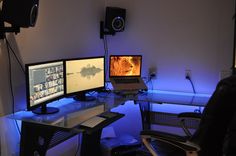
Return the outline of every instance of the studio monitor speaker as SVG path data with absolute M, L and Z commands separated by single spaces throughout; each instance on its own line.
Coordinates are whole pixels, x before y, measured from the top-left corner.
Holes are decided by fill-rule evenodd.
M 3 0 L 2 9 L 3 20 L 17 27 L 31 27 L 35 26 L 38 14 L 38 6 L 39 0 Z
M 122 8 L 114 7 L 106 7 L 105 24 L 105 28 L 109 30 L 107 31 L 114 32 L 119 32 L 124 31 L 125 23 L 126 14 L 126 10 Z

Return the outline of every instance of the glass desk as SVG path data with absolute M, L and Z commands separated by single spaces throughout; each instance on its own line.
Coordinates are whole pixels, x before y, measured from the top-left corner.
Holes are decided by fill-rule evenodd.
M 211 95 L 207 94 L 198 94 L 188 93 L 179 92 L 163 91 L 157 90 L 153 91 L 143 92 L 142 93 L 131 95 L 118 94 L 110 93 L 102 93 L 97 96 L 105 102 L 110 102 L 108 103 L 113 105 L 107 105 L 107 107 L 111 106 L 110 109 L 115 106 L 118 105 L 123 104 L 127 101 L 129 100 L 133 100 L 136 104 L 139 104 L 141 116 L 142 118 L 142 125 L 143 129 L 150 129 L 151 125 L 151 116 L 150 112 L 152 111 L 152 106 L 156 104 L 162 105 L 167 104 L 183 105 L 188 106 L 197 106 L 199 110 L 199 108 L 204 107 L 207 103 Z
M 71 98 L 65 98 L 58 101 L 52 103 L 48 106 L 58 107 L 60 111 L 55 114 L 39 115 L 35 114 L 30 111 L 23 111 L 17 112 L 6 117 L 11 119 L 18 120 L 22 121 L 21 131 L 20 150 L 20 156 L 31 156 L 38 155 L 42 156 L 46 155 L 47 150 L 68 139 L 80 133 L 82 134 L 83 139 L 81 145 L 81 156 L 90 155 L 101 155 L 100 146 L 100 138 L 102 130 L 105 127 L 124 116 L 123 114 L 112 112 L 109 117 L 104 113 L 109 109 L 106 109 L 106 104 L 98 99 L 95 101 L 84 102 L 80 102 L 76 101 Z M 105 121 L 100 122 L 93 127 L 86 127 L 81 124 L 96 116 L 97 117 L 101 117 Z
M 98 94 L 98 96 L 100 99 L 100 101 L 102 101 L 101 99 L 104 98 L 104 102 L 108 101 L 112 103 L 111 107 L 113 107 L 122 103 L 128 100 L 133 100 L 142 102 L 142 101 L 146 102 L 150 102 L 160 104 L 164 104 L 166 103 L 183 105 L 196 106 L 200 106 L 204 107 L 205 105 L 208 101 L 211 95 L 207 94 L 200 94 L 186 93 L 180 92 L 164 91 L 157 90 L 153 91 L 143 92 L 140 93 L 127 95 L 110 93 L 102 93 Z
M 139 104 L 142 117 L 143 128 L 148 128 L 149 118 L 150 103 L 164 104 L 166 103 L 199 106 L 204 106 L 209 99 L 209 95 L 185 93 L 174 92 L 158 91 L 152 92 L 148 92 L 128 95 L 109 93 L 100 93 L 95 96 L 97 96 L 96 101 L 84 102 L 79 102 L 69 98 L 60 100 L 52 103 L 48 106 L 58 107 L 60 110 L 57 114 L 39 115 L 26 111 L 17 112 L 8 116 L 9 118 L 22 121 L 20 151 L 20 156 L 33 155 L 37 155 L 44 156 L 48 149 L 81 132 L 83 136 L 81 147 L 81 156 L 90 155 L 94 155 L 98 156 L 101 155 L 100 144 L 100 140 L 102 129 L 117 120 L 123 117 L 125 114 L 115 113 L 110 117 L 107 118 L 96 126 L 92 128 L 81 126 L 81 123 L 95 116 L 101 116 L 105 112 L 124 103 L 129 100 L 133 100 L 135 103 Z

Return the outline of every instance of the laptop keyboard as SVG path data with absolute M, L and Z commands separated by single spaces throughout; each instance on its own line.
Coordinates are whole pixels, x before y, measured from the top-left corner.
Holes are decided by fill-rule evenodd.
M 125 78 L 121 78 L 119 79 L 115 79 L 113 80 L 117 83 L 139 83 L 139 79 L 137 78 L 131 78 L 127 79 Z

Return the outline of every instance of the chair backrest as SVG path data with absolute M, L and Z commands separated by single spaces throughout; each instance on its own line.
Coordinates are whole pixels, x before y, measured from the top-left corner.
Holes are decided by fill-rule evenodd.
M 191 139 L 191 140 L 201 146 L 201 150 L 199 153 L 200 156 L 222 156 L 222 150 L 225 136 L 227 132 L 227 130 L 236 111 L 236 78 L 235 76 L 231 76 L 227 78 L 222 80 L 218 83 L 216 88 L 213 94 L 209 100 L 203 112 L 200 124 L 198 128 Z

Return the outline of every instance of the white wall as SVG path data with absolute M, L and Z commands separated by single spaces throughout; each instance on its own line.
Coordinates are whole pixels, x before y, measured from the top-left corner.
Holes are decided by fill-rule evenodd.
M 71 0 L 67 2 L 63 1 L 49 0 L 51 1 L 40 0 L 39 7 L 39 16 L 35 27 L 21 30 L 19 34 L 15 36 L 13 34 L 8 37 L 16 52 L 23 64 L 33 62 L 81 56 L 92 56 L 104 54 L 102 41 L 99 37 L 99 23 L 104 17 L 105 6 L 115 6 L 127 9 L 127 18 L 125 31 L 118 33 L 114 36 L 107 36 L 108 40 L 109 54 L 143 54 L 143 76 L 147 76 L 148 69 L 152 67 L 157 68 L 157 78 L 154 84 L 154 89 L 171 90 L 192 92 L 191 84 L 184 77 L 185 69 L 190 69 L 193 82 L 198 93 L 212 93 L 219 78 L 219 74 L 221 70 L 229 70 L 232 64 L 233 34 L 233 8 L 234 0 L 180 0 L 176 1 L 168 0 L 134 0 L 130 1 L 124 0 Z M 5 46 L 1 40 L 0 61 L 0 74 L 1 78 L 0 85 L 0 114 L 5 114 L 11 112 L 11 98 L 10 96 L 7 54 Z M 25 107 L 25 88 L 24 75 L 13 57 L 13 77 L 16 105 L 16 109 L 21 109 Z
M 39 0 L 39 16 L 35 27 L 27 28 L 22 28 L 20 33 L 16 35 L 12 34 L 8 35 L 8 39 L 16 53 L 19 57 L 23 64 L 28 63 L 74 57 L 103 55 L 103 43 L 99 35 L 100 20 L 103 19 L 104 13 L 104 0 L 71 0 L 67 1 L 57 0 Z M 0 85 L 0 115 L 6 114 L 12 111 L 12 106 L 9 81 L 7 53 L 5 44 L 1 41 L 0 60 L 0 74 L 1 78 Z M 12 58 L 13 66 L 13 83 L 15 95 L 16 106 L 15 110 L 24 109 L 25 107 L 25 88 L 24 75 L 13 56 Z
M 19 46 L 24 63 L 38 61 L 64 58 L 82 56 L 89 56 L 95 52 L 99 54 L 103 54 L 102 48 L 103 48 L 102 42 L 99 37 L 99 22 L 103 15 L 104 9 L 104 0 L 96 0 L 95 2 L 91 0 L 74 0 L 66 1 L 58 0 L 60 1 L 52 0 L 48 1 L 44 0 L 40 0 L 40 8 L 39 17 L 35 28 L 29 29 L 24 29 L 17 37 L 18 46 Z
M 192 92 L 191 84 L 185 78 L 185 69 L 190 69 L 193 82 L 197 93 L 212 93 L 219 78 L 220 71 L 225 70 L 230 70 L 233 59 L 233 26 L 234 0 L 180 0 L 176 1 L 172 0 L 134 0 L 130 1 L 124 0 L 106 0 L 106 5 L 122 7 L 127 9 L 127 19 L 125 31 L 114 36 L 108 38 L 109 50 L 109 54 L 120 53 L 139 53 L 144 55 L 144 69 L 143 76 L 147 76 L 148 68 L 154 67 L 157 68 L 157 79 L 153 86 L 157 89 Z

